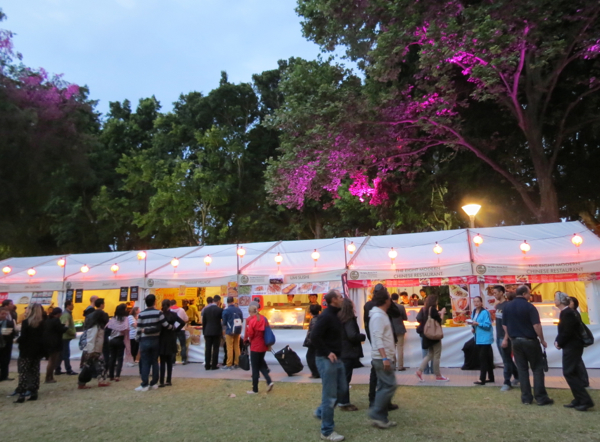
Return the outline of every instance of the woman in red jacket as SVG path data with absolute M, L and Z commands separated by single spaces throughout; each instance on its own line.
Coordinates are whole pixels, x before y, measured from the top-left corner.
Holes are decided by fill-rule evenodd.
M 250 342 L 250 359 L 252 371 L 252 391 L 247 391 L 248 394 L 258 394 L 259 371 L 263 376 L 268 384 L 267 392 L 271 391 L 274 385 L 269 375 L 269 370 L 264 358 L 265 354 L 268 349 L 264 340 L 264 332 L 268 322 L 266 318 L 258 313 L 258 308 L 254 305 L 250 305 L 248 311 L 250 316 L 247 321 L 245 336 L 246 343 Z

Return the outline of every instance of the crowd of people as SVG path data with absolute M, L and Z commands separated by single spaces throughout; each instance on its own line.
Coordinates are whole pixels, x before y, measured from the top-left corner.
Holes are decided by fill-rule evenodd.
M 72 300 L 65 303 L 65 309 L 55 308 L 45 312 L 40 304 L 29 304 L 24 315 L 18 340 L 18 386 L 10 396 L 16 396 L 16 403 L 37 400 L 40 384 L 40 360 L 48 358 L 44 383 L 54 383 L 57 374 L 78 375 L 78 389 L 87 389 L 91 379 L 97 378 L 99 387 L 111 386 L 111 382 L 119 382 L 126 356 L 134 367 L 138 353 L 141 384 L 134 390 L 142 392 L 172 385 L 172 372 L 179 343 L 182 363 L 187 363 L 185 324 L 199 319 L 197 312 L 177 306 L 175 301 L 164 300 L 159 311 L 154 294 L 144 299 L 146 307 L 142 312 L 136 307 L 129 312 L 125 304 L 118 305 L 111 319 L 105 311 L 104 299 L 93 296 L 84 312 L 84 334 L 80 340 L 82 354 L 79 373 L 73 371 L 70 361 L 70 341 L 76 338 Z M 307 362 L 312 378 L 320 378 L 323 386 L 321 404 L 313 413 L 321 422 L 321 439 L 333 441 L 345 440 L 343 436 L 334 431 L 334 410 L 355 411 L 359 409 L 350 401 L 350 385 L 354 369 L 362 366 L 360 360 L 363 356 L 362 344 L 367 338 L 371 345 L 371 368 L 369 384 L 369 417 L 373 426 L 384 430 L 397 424 L 388 418 L 389 412 L 399 408 L 392 401 L 397 385 L 394 371 L 406 371 L 403 359 L 406 311 L 398 294 L 390 294 L 382 284 L 376 284 L 372 299 L 364 305 L 364 335 L 360 330 L 353 302 L 334 289 L 324 296 L 327 309 L 313 303 L 309 308 L 312 316 L 304 344 L 307 349 Z M 504 365 L 501 392 L 520 386 L 522 404 L 552 405 L 554 401 L 546 393 L 544 372 L 546 343 L 538 311 L 529 301 L 530 292 L 526 285 L 508 294 L 503 286 L 497 285 L 492 291 L 496 299 L 496 338 L 491 314 L 484 308 L 481 296 L 473 299 L 474 308 L 470 322 L 480 366 L 479 386 L 495 382 L 492 345 L 495 341 Z M 265 378 L 268 393 L 274 386 L 264 357 L 269 348 L 265 334 L 270 330 L 267 318 L 259 313 L 259 304 L 253 300 L 248 309 L 249 317 L 245 318 L 232 297 L 228 297 L 226 308 L 222 307 L 219 295 L 209 299 L 201 314 L 205 344 L 205 370 L 219 369 L 219 353 L 223 336 L 225 353 L 221 370 L 239 369 L 240 353 L 248 347 L 252 379 L 250 394 L 257 394 L 260 374 Z M 555 292 L 555 304 L 561 313 L 555 347 L 562 351 L 563 374 L 573 394 L 573 401 L 564 407 L 586 412 L 594 404 L 588 392 L 589 381 L 583 359 L 582 320 L 577 310 L 578 300 L 562 292 Z M 429 367 L 437 382 L 450 381 L 440 371 L 442 336 L 434 337 L 425 329 L 434 323 L 441 325 L 446 309 L 439 309 L 437 295 L 429 295 L 417 316 L 423 359 L 415 374 L 421 383 Z M 12 301 L 4 301 L 0 310 L 0 381 L 10 381 L 8 368 L 16 331 L 17 316 Z M 529 369 L 533 374 L 533 390 L 529 378 Z

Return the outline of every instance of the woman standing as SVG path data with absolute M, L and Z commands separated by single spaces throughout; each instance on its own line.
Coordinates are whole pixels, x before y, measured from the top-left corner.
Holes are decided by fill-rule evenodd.
M 309 311 L 312 317 L 310 321 L 306 337 L 303 346 L 307 348 L 306 358 L 311 374 L 310 378 L 319 379 L 320 377 L 316 364 L 315 357 L 315 348 L 312 344 L 310 338 L 311 332 L 315 325 L 319 315 L 322 309 L 320 305 L 316 304 L 309 305 Z
M 571 390 L 574 398 L 571 403 L 564 405 L 567 408 L 573 408 L 579 411 L 586 411 L 590 408 L 594 407 L 594 403 L 584 386 L 584 381 L 579 374 L 578 367 L 582 360 L 584 346 L 581 337 L 581 321 L 574 310 L 568 307 L 570 302 L 569 296 L 565 293 L 559 291 L 555 293 L 555 306 L 561 310 L 559 318 L 558 331 L 555 343 L 556 348 L 563 351 L 562 359 L 563 375 Z
M 131 352 L 132 362 L 127 364 L 132 367 L 136 365 L 136 359 L 138 354 L 139 348 L 139 343 L 136 339 L 137 327 L 137 320 L 139 312 L 139 307 L 133 307 L 128 317 L 129 327 L 129 336 Z
M 62 309 L 58 308 L 54 308 L 48 317 L 43 323 L 43 331 L 44 329 L 43 341 L 48 362 L 46 372 L 45 383 L 56 383 L 54 376 L 54 371 L 60 362 L 62 347 L 62 335 L 68 330 L 68 326 L 62 324 L 60 320 L 62 313 Z
M 124 355 L 126 350 L 129 355 L 130 351 L 130 331 L 126 304 L 119 304 L 116 309 L 114 317 L 109 320 L 107 328 L 111 330 L 109 338 L 109 377 L 111 381 L 119 382 L 122 368 Z M 116 368 L 116 378 L 115 375 L 115 366 Z
M 479 357 L 480 365 L 480 380 L 473 383 L 477 385 L 483 385 L 495 382 L 493 367 L 494 369 L 492 344 L 493 342 L 493 333 L 491 317 L 488 311 L 483 308 L 483 302 L 481 296 L 476 296 L 473 300 L 475 309 L 472 315 L 472 331 L 475 336 L 475 342 Z
M 264 332 L 268 324 L 267 319 L 259 314 L 256 306 L 250 305 L 248 311 L 250 316 L 247 321 L 245 337 L 246 343 L 250 342 L 250 354 L 252 373 L 252 391 L 247 391 L 248 394 L 258 394 L 259 371 L 263 376 L 268 384 L 267 393 L 271 391 L 274 385 L 269 375 L 269 369 L 264 359 L 266 351 L 268 350 L 264 340 Z
M 425 306 L 420 310 L 417 316 L 417 320 L 419 324 L 417 331 L 422 337 L 422 348 L 428 351 L 426 356 L 424 357 L 416 374 L 420 381 L 424 382 L 422 375 L 424 369 L 428 366 L 429 361 L 433 360 L 433 370 L 437 381 L 447 382 L 449 379 L 441 374 L 440 369 L 440 362 L 442 347 L 441 340 L 431 340 L 424 335 L 424 326 L 430 316 L 441 325 L 443 316 L 445 315 L 445 308 L 438 312 L 437 305 L 437 295 L 433 294 L 426 298 Z
M 348 387 L 352 379 L 353 372 L 353 368 L 357 367 L 360 362 L 360 358 L 364 356 L 362 348 L 362 343 L 366 338 L 365 334 L 360 333 L 353 302 L 349 298 L 344 298 L 342 304 L 338 317 L 342 323 L 342 345 L 341 358 L 345 368 L 346 380 Z M 338 398 L 340 409 L 344 411 L 356 411 L 359 409 L 350 402 L 349 387 L 345 391 L 345 397 Z
M 164 327 L 161 328 L 159 344 L 160 366 L 160 378 L 159 387 L 171 386 L 172 369 L 177 351 L 177 337 L 178 333 L 186 324 L 171 308 L 170 300 L 163 300 L 162 305 L 162 312 L 166 321 L 174 327 L 171 330 Z M 179 327 L 175 328 L 175 323 L 179 323 Z M 165 370 L 166 372 L 166 384 L 165 381 Z
M 43 335 L 44 335 L 43 318 L 43 310 L 40 304 L 34 303 L 28 307 L 25 315 L 25 319 L 22 323 L 21 334 L 19 338 L 19 352 L 18 365 L 19 381 L 16 391 L 19 396 L 15 403 L 21 403 L 25 402 L 26 392 L 30 393 L 29 400 L 37 400 L 40 381 L 40 361 L 44 354 Z

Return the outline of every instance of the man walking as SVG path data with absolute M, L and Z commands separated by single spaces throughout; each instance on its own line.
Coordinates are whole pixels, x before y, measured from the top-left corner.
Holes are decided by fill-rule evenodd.
M 504 369 L 503 367 L 504 381 L 501 391 L 503 392 L 511 390 L 512 386 L 518 386 L 519 384 L 518 370 L 512 359 L 512 347 L 510 339 L 506 348 L 501 347 L 504 339 L 505 333 L 503 326 L 503 311 L 508 302 L 505 293 L 505 286 L 497 285 L 492 288 L 492 293 L 496 300 L 496 341 L 498 350 L 502 358 Z M 515 378 L 511 385 L 511 376 Z
M 170 329 L 174 327 L 166 321 L 163 313 L 155 308 L 156 296 L 151 294 L 146 297 L 145 301 L 147 308 L 139 314 L 137 325 L 137 339 L 139 340 L 141 385 L 134 390 L 144 392 L 150 389 L 158 389 L 159 371 L 159 365 L 158 361 L 159 353 L 159 338 L 162 327 Z M 152 380 L 149 382 L 150 369 L 152 369 Z
M 403 354 L 404 350 L 404 340 L 406 332 L 406 328 L 403 322 L 408 319 L 406 311 L 403 305 L 399 304 L 400 296 L 395 292 L 392 296 L 392 301 L 400 313 L 400 316 L 392 318 L 392 322 L 393 330 L 397 340 L 396 345 L 396 368 L 399 371 L 405 371 Z
M 64 304 L 65 308 L 60 318 L 61 323 L 69 328 L 67 330 L 62 337 L 62 347 L 61 358 L 55 370 L 55 374 L 58 375 L 62 374 L 61 369 L 61 365 L 64 361 L 64 366 L 65 370 L 68 375 L 75 375 L 79 374 L 73 371 L 70 362 L 70 343 L 76 336 L 76 331 L 72 314 L 74 307 L 73 300 L 68 300 Z
M 343 298 L 339 291 L 331 290 L 325 296 L 327 307 L 323 313 L 319 315 L 311 334 L 311 342 L 316 350 L 316 364 L 322 380 L 322 401 L 314 416 L 321 419 L 321 439 L 329 441 L 343 441 L 344 437 L 334 431 L 334 409 L 338 398 L 346 397 L 348 386 L 346 379 L 344 366 L 341 359 L 342 341 L 342 331 L 343 327 L 338 315 L 342 304 Z
M 387 312 L 391 304 L 391 299 L 386 289 L 374 293 L 372 300 L 375 305 L 369 313 L 369 325 L 371 337 L 372 355 L 372 366 L 376 369 L 377 379 L 377 385 L 376 394 L 372 405 L 369 410 L 369 416 L 372 420 L 372 425 L 383 430 L 397 425 L 397 423 L 388 419 L 388 407 L 397 387 L 394 371 L 394 359 L 395 347 L 393 330 Z
M 523 404 L 530 405 L 535 397 L 537 404 L 541 406 L 554 404 L 554 400 L 548 397 L 544 383 L 543 356 L 540 344 L 547 349 L 547 344 L 544 338 L 538 310 L 529 303 L 530 292 L 528 286 L 520 286 L 516 291 L 516 296 L 514 300 L 506 304 L 503 310 L 503 326 L 505 333 L 501 348 L 507 348 L 509 337 L 512 344 L 521 387 L 521 399 Z M 532 371 L 534 380 L 534 393 L 532 394 L 529 376 L 529 367 Z
M 239 308 L 235 306 L 233 297 L 229 296 L 227 299 L 227 307 L 223 310 L 222 317 L 223 326 L 225 327 L 225 337 L 227 352 L 227 361 L 224 369 L 238 368 L 240 352 L 240 339 L 243 323 L 243 313 Z
M 187 340 L 185 327 L 177 332 L 177 338 L 179 342 L 181 351 L 181 357 L 182 365 L 187 365 Z M 170 301 L 171 305 L 170 309 L 174 312 L 187 324 L 189 319 L 187 314 L 184 308 L 178 307 L 175 299 Z M 173 363 L 175 363 L 176 354 L 173 358 Z M 188 300 L 183 300 L 182 303 L 184 303 Z
M 208 297 L 207 300 L 207 305 L 202 311 L 202 326 L 205 343 L 205 370 L 216 370 L 218 367 L 218 362 L 219 348 L 222 336 L 222 327 L 221 323 L 223 310 L 217 305 L 220 301 L 221 297 L 217 294 L 214 298 Z

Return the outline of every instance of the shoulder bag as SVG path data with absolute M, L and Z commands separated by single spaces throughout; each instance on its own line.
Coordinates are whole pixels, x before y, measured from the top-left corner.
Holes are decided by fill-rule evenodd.
M 274 334 L 267 320 L 264 317 L 264 319 L 267 323 L 265 327 L 264 336 L 264 341 L 266 346 L 269 347 L 275 344 L 276 343 L 276 339 Z
M 443 337 L 443 330 L 439 322 L 431 317 L 431 312 L 432 308 L 430 308 L 429 316 L 425 324 L 423 331 L 425 337 L 431 340 L 441 340 Z
M 594 337 L 589 328 L 585 325 L 581 319 L 580 320 L 580 332 L 581 338 L 583 342 L 584 347 L 586 347 L 591 346 L 594 342 Z

